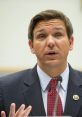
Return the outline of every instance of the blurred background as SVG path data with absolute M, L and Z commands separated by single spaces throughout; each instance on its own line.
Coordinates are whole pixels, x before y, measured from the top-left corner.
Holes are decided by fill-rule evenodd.
M 75 37 L 74 47 L 73 51 L 70 52 L 68 59 L 69 63 L 76 69 L 82 70 L 82 30 L 82 0 L 0 0 L 0 72 L 1 74 L 5 73 L 9 73 L 22 70 L 23 69 L 27 69 L 33 67 L 36 63 L 36 59 L 35 55 L 31 54 L 28 44 L 28 39 L 27 35 L 28 31 L 28 27 L 30 20 L 34 15 L 43 10 L 48 9 L 53 9 L 60 10 L 66 14 L 70 19 L 72 23 L 74 30 L 74 39 Z

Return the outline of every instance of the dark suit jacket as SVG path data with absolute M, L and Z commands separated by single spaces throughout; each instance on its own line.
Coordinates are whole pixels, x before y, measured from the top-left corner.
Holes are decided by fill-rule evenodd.
M 3 110 L 5 110 L 7 115 L 8 115 L 10 104 L 14 102 L 15 104 L 16 102 L 16 110 L 22 104 L 23 104 L 27 105 L 25 106 L 32 105 L 32 110 L 30 114 L 30 116 L 46 116 L 44 107 L 43 102 L 41 91 L 41 88 L 37 72 L 36 67 L 36 66 L 32 69 L 25 70 L 11 75 L 5 76 L 7 77 L 0 78 L 0 111 Z M 82 117 L 82 73 L 73 69 L 70 66 L 69 80 L 67 94 L 65 109 L 64 114 L 62 114 L 66 116 L 66 115 L 74 117 Z M 73 97 L 73 95 L 78 95 L 79 97 L 79 99 L 78 100 L 74 100 Z

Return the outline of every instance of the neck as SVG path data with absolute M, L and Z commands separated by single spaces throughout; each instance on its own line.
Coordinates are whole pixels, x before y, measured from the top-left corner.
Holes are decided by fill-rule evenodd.
M 57 66 L 52 67 L 48 66 L 42 66 L 39 64 L 38 64 L 41 69 L 47 74 L 51 77 L 53 78 L 61 74 L 62 73 L 63 73 L 67 66 L 67 63 Z

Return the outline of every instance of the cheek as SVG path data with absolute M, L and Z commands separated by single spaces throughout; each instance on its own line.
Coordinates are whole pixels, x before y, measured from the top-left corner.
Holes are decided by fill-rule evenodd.
M 35 54 L 41 54 L 42 52 L 42 46 L 41 45 L 37 43 L 38 44 L 34 44 L 33 48 L 35 52 Z
M 36 51 L 43 51 L 45 47 L 45 43 L 41 42 L 35 42 L 33 46 Z
M 63 53 L 64 54 L 68 54 L 69 50 L 70 50 L 70 46 L 69 41 L 62 41 L 60 44 L 60 49 Z

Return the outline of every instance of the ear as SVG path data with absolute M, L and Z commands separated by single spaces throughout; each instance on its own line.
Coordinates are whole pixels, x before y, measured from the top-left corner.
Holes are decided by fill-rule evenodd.
M 33 41 L 29 39 L 28 43 L 31 51 L 34 55 L 35 52 L 33 46 Z
M 69 40 L 69 45 L 70 43 L 69 48 L 70 51 L 73 50 L 74 41 L 74 37 L 72 35 Z

